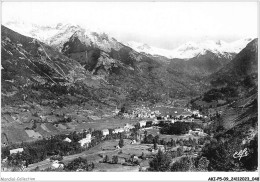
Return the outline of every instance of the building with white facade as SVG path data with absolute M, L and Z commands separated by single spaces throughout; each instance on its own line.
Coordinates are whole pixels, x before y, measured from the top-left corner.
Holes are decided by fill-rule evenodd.
M 10 154 L 15 154 L 20 152 L 20 153 L 24 151 L 24 149 L 22 148 L 16 148 L 18 149 L 14 149 L 10 150 Z
M 102 132 L 103 137 L 104 136 L 109 135 L 109 130 L 107 129 L 103 129 Z

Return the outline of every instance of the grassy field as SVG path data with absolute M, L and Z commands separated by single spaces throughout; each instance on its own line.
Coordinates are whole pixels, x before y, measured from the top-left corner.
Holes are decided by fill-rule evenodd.
M 126 119 L 112 118 L 107 118 L 109 119 L 104 119 L 93 121 L 94 120 L 90 120 L 83 122 L 78 122 L 74 121 L 70 123 L 64 124 L 57 124 L 57 127 L 55 124 L 49 123 L 37 123 L 37 128 L 33 130 L 40 135 L 44 137 L 48 137 L 52 135 L 61 134 L 67 134 L 74 131 L 82 131 L 83 129 L 87 129 L 86 130 L 90 128 L 98 130 L 106 129 L 111 128 L 123 127 L 126 123 L 135 123 L 139 121 L 137 120 Z M 16 124 L 18 123 L 12 120 L 11 119 L 10 123 L 5 122 L 4 126 L 2 126 L 2 133 L 6 133 L 9 143 L 19 143 L 23 141 L 33 141 L 39 139 L 38 137 L 33 137 L 33 135 L 29 135 L 25 132 L 25 128 L 27 127 L 31 127 L 33 122 L 29 123 L 22 123 Z
M 94 171 L 99 171 L 118 172 L 122 172 L 139 171 L 139 167 L 137 166 L 126 166 L 121 164 L 101 163 L 99 162 L 103 160 L 103 157 L 107 155 L 111 161 L 113 156 L 117 156 L 122 159 L 129 159 L 133 155 L 137 156 L 141 156 L 143 152 L 146 155 L 151 155 L 152 153 L 147 150 L 147 149 L 151 147 L 151 145 L 139 144 L 130 144 L 131 140 L 125 139 L 124 140 L 124 146 L 120 149 L 115 149 L 115 146 L 118 145 L 119 140 L 116 140 L 106 141 L 94 147 L 89 150 L 84 152 L 83 158 L 87 158 L 88 162 L 92 162 L 96 165 Z M 149 165 L 149 160 L 142 160 L 142 165 L 147 167 L 148 163 Z M 123 151 L 121 152 L 118 151 Z
M 139 171 L 139 166 L 130 166 L 122 165 L 125 161 L 125 159 L 129 159 L 133 155 L 137 156 L 137 157 L 142 155 L 143 152 L 146 156 L 150 156 L 155 154 L 156 153 L 149 152 L 147 149 L 151 147 L 153 145 L 139 144 L 130 144 L 131 141 L 127 139 L 124 139 L 124 143 L 125 145 L 120 149 L 116 149 L 115 146 L 118 145 L 119 140 L 113 140 L 105 141 L 94 147 L 81 153 L 68 156 L 64 156 L 62 161 L 66 164 L 79 157 L 86 158 L 90 164 L 91 163 L 93 162 L 95 166 L 94 171 L 95 172 L 107 171 L 110 172 L 132 172 Z M 30 166 L 24 170 L 26 171 L 30 171 L 34 170 L 37 166 L 42 170 L 47 169 L 45 168 L 51 167 L 51 161 L 47 159 L 38 163 L 33 164 L 29 165 Z M 118 156 L 120 160 L 118 164 L 106 163 L 102 163 L 103 159 L 107 154 L 108 158 L 109 156 L 110 162 L 113 156 Z M 149 161 L 150 159 L 143 160 L 139 159 L 140 161 L 140 166 L 144 167 L 148 167 L 149 165 Z
M 111 164 L 97 163 L 95 166 L 94 172 L 137 172 L 139 171 L 139 167 L 137 166 L 124 166 L 120 164 Z

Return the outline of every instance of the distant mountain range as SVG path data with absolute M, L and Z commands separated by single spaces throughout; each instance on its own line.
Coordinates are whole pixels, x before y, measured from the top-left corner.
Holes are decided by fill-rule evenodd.
M 154 97 L 159 98 L 162 93 L 166 91 L 168 96 L 173 97 L 195 95 L 208 88 L 209 83 L 206 78 L 216 72 L 225 67 L 236 55 L 251 39 L 245 39 L 230 43 L 226 43 L 222 41 L 208 41 L 201 43 L 195 43 L 189 42 L 177 48 L 171 56 L 181 57 L 184 59 L 176 58 L 168 59 L 162 51 L 160 56 L 154 53 L 159 50 L 158 54 L 164 49 L 157 49 L 147 45 L 137 46 L 139 43 L 121 43 L 114 38 L 104 33 L 93 32 L 77 25 L 65 24 L 60 24 L 49 26 L 40 26 L 32 24 L 28 24 L 21 22 L 7 22 L 6 26 L 19 33 L 36 39 L 51 47 L 53 51 L 80 64 L 80 66 L 91 74 L 99 76 L 109 83 L 124 90 L 122 93 L 131 97 L 131 94 L 141 98 L 143 93 L 147 98 Z M 146 93 L 152 90 L 154 91 L 149 93 Z
M 45 43 L 50 45 L 55 46 L 60 50 L 65 41 L 72 36 L 75 32 L 85 32 L 81 35 L 87 36 L 89 43 L 93 43 L 103 50 L 107 51 L 112 48 L 117 49 L 123 44 L 130 47 L 139 53 L 143 53 L 148 54 L 154 56 L 163 56 L 169 59 L 177 58 L 187 60 L 194 57 L 207 54 L 209 52 L 211 52 L 222 58 L 231 59 L 233 55 L 239 52 L 253 39 L 247 38 L 228 43 L 224 41 L 220 40 L 216 41 L 210 40 L 202 42 L 197 43 L 193 42 L 188 42 L 172 50 L 158 48 L 142 43 L 132 41 L 128 42 L 119 42 L 115 39 L 104 33 L 99 33 L 88 30 L 77 25 L 65 24 L 60 23 L 56 25 L 50 26 L 42 26 L 21 22 L 11 21 L 4 24 L 9 28 L 22 34 L 28 36 L 35 38 Z
M 228 59 L 232 58 L 232 54 L 236 54 L 239 52 L 253 39 L 250 38 L 246 38 L 248 39 L 243 39 L 229 43 L 225 42 L 221 40 L 215 41 L 209 40 L 211 41 L 206 41 L 198 43 L 192 42 L 188 42 L 180 46 L 173 50 L 170 50 L 153 47 L 146 44 L 131 41 L 131 42 L 124 43 L 138 52 L 141 52 L 155 56 L 164 56 L 170 59 L 176 58 L 188 60 L 189 59 L 197 56 L 204 55 L 208 52 L 211 52 L 215 54 L 219 57 L 224 57 Z

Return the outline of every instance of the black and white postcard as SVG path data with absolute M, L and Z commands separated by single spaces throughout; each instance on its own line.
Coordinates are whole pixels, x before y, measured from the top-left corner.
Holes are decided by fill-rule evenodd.
M 47 180 L 72 181 L 100 180 L 120 181 L 124 180 L 169 181 L 191 180 L 204 181 L 259 181 L 258 170 L 258 45 L 259 1 L 215 2 L 192 1 L 166 2 L 159 1 L 133 2 L 96 2 L 69 1 L 13 2 L 3 1 L 1 7 L 1 181 L 28 181 Z

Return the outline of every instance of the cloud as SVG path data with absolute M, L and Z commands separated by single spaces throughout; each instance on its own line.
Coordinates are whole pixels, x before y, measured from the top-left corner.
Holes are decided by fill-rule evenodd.
M 240 38 L 251 37 L 257 37 L 257 2 L 108 2 L 17 2 L 2 2 L 2 20 L 4 23 L 12 19 L 46 25 L 47 24 L 55 24 L 61 22 L 68 22 L 81 25 L 90 29 L 107 32 L 116 38 L 122 41 L 129 41 L 131 40 L 143 42 L 159 47 L 171 49 L 186 41 L 199 41 L 207 39 L 219 39 L 227 41 L 232 41 Z

